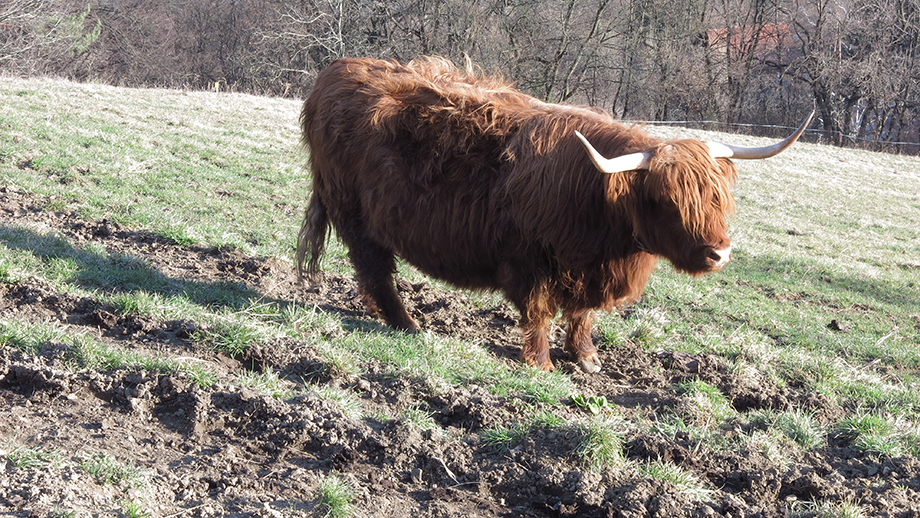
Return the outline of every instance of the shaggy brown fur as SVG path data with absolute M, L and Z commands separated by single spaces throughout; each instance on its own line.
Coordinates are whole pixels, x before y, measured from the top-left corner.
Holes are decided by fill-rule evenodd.
M 552 370 L 547 335 L 548 325 L 560 309 L 569 323 L 565 349 L 586 371 L 600 368 L 590 331 L 592 311 L 628 304 L 640 296 L 659 256 L 666 258 L 679 270 L 695 275 L 713 270 L 712 249 L 727 247 L 726 216 L 734 210 L 730 190 L 737 171 L 728 159 L 712 160 L 704 143 L 688 140 L 661 142 L 637 128 L 624 126 L 605 114 L 590 109 L 544 103 L 517 91 L 504 81 L 457 69 L 442 59 L 426 58 L 405 64 L 367 59 L 340 59 L 320 74 L 301 114 L 304 144 L 309 148 L 314 190 L 298 240 L 297 261 L 299 270 L 316 273 L 330 223 L 348 248 L 364 298 L 395 328 L 410 330 L 418 328 L 397 296 L 393 280 L 395 254 L 424 272 L 464 288 L 501 290 L 520 310 L 525 342 L 522 357 L 528 363 Z M 610 175 L 598 172 L 573 132 L 578 129 L 606 156 L 657 149 L 649 170 Z

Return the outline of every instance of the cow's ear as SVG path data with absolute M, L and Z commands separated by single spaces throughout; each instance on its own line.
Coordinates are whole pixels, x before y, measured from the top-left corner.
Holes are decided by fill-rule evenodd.
M 576 130 L 575 133 L 586 149 L 592 161 L 599 171 L 609 174 L 612 174 L 635 170 L 647 170 L 651 161 L 652 153 L 648 152 L 635 153 L 624 155 L 609 159 L 602 156 L 584 136 Z

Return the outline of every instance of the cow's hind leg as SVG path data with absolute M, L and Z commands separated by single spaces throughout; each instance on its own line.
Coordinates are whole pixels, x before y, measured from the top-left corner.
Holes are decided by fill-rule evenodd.
M 410 331 L 415 331 L 419 328 L 416 323 L 409 315 L 396 290 L 394 279 L 396 268 L 395 258 L 392 251 L 367 238 L 348 240 L 349 255 L 356 272 L 356 278 L 363 298 L 370 311 L 379 313 L 392 328 Z
M 600 371 L 602 365 L 598 356 L 597 350 L 593 343 L 591 336 L 592 314 L 591 310 L 582 309 L 569 312 L 565 315 L 569 322 L 569 325 L 565 341 L 565 351 L 569 354 L 572 361 L 576 362 L 582 371 L 588 373 L 595 373 Z

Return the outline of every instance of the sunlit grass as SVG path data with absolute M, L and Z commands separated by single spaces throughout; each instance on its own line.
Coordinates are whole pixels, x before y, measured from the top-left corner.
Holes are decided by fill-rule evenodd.
M 526 399 L 553 404 L 557 404 L 572 393 L 572 381 L 561 372 L 545 373 L 537 369 L 523 367 L 511 368 L 496 359 L 480 346 L 449 337 L 424 332 L 413 335 L 392 331 L 370 332 L 355 331 L 339 340 L 329 342 L 325 345 L 327 358 L 331 349 L 343 349 L 359 358 L 373 359 L 390 365 L 399 372 L 437 379 L 450 384 L 460 384 L 475 383 L 489 387 L 496 394 L 505 396 L 518 395 Z
M 17 444 L 13 442 L 8 442 L 4 443 L 0 443 L 0 450 L 13 468 L 26 469 L 46 470 L 61 467 L 65 462 L 65 457 L 59 451 L 53 450 L 46 450 L 39 447 L 31 447 L 21 444 Z
M 793 441 L 805 450 L 814 450 L 826 444 L 826 429 L 815 417 L 813 413 L 799 409 L 779 412 L 773 411 L 762 411 L 754 420 L 765 426 L 767 430 L 777 430 Z
M 526 436 L 530 428 L 522 423 L 514 423 L 510 424 L 497 424 L 484 429 L 480 433 L 480 438 L 485 449 L 493 454 L 497 453 L 501 453 L 511 449 L 512 445 Z
M 698 379 L 679 383 L 676 388 L 677 392 L 685 396 L 687 412 L 695 423 L 704 427 L 715 426 L 737 415 L 728 399 L 718 388 Z
M 216 375 L 204 365 L 154 353 L 119 348 L 100 341 L 94 337 L 85 333 L 74 332 L 63 326 L 50 323 L 31 323 L 15 320 L 0 322 L 0 346 L 11 346 L 27 353 L 37 353 L 39 349 L 47 344 L 53 344 L 63 352 L 62 358 L 67 367 L 75 371 L 90 369 L 109 370 L 132 368 L 166 374 L 183 373 L 196 384 L 200 386 L 211 386 L 217 381 Z
M 749 435 L 742 437 L 742 443 L 759 451 L 774 465 L 781 470 L 785 470 L 792 466 L 793 462 L 793 458 L 792 453 L 796 451 L 795 445 L 791 445 L 792 439 L 781 430 L 774 428 L 769 428 L 766 430 L 753 430 Z
M 793 502 L 789 514 L 790 518 L 863 518 L 867 516 L 862 506 L 850 499 L 840 500 L 841 501 L 830 500 L 810 502 L 811 501 Z
M 907 454 L 917 455 L 918 444 L 917 440 L 920 435 L 920 425 L 915 420 L 905 416 L 898 416 L 886 415 L 864 410 L 859 410 L 840 421 L 834 426 L 834 430 L 846 437 L 855 449 L 867 452 L 871 455 L 890 458 L 897 457 Z
M 346 416 L 352 419 L 357 420 L 364 416 L 364 410 L 358 397 L 351 391 L 341 388 L 329 385 L 323 385 L 321 386 L 309 386 L 308 390 L 320 397 L 330 402 L 337 407 Z
M 150 516 L 150 512 L 146 511 L 141 503 L 134 501 L 128 500 L 123 503 L 124 513 L 127 518 L 146 518 Z
M 411 425 L 420 430 L 424 431 L 437 429 L 438 425 L 433 418 L 434 413 L 423 408 L 421 404 L 417 403 L 411 405 L 402 412 L 402 417 Z
M 150 90 L 126 100 L 124 89 L 98 85 L 82 85 L 49 79 L 4 79 L 0 79 L 0 93 L 5 103 L 0 122 L 17 129 L 0 137 L 0 148 L 5 149 L 0 162 L 0 184 L 11 185 L 59 200 L 59 208 L 76 209 L 92 220 L 107 217 L 130 227 L 143 226 L 180 244 L 234 245 L 255 254 L 285 254 L 296 231 L 299 209 L 307 197 L 304 161 L 298 142 L 298 101 L 233 94 L 215 95 L 204 92 Z M 22 97 L 14 94 L 27 88 L 34 94 Z M 243 210 L 246 218 L 232 218 Z

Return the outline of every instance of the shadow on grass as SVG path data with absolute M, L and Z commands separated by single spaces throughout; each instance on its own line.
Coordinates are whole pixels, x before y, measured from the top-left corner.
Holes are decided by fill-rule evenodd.
M 86 289 L 112 294 L 142 291 L 169 296 L 183 295 L 196 304 L 208 306 L 224 306 L 237 309 L 247 306 L 252 300 L 261 298 L 261 294 L 240 283 L 224 281 L 209 282 L 172 278 L 153 267 L 143 257 L 121 252 L 111 253 L 75 246 L 66 238 L 53 234 L 41 234 L 25 228 L 12 226 L 0 226 L 0 243 L 9 249 L 27 252 L 41 260 L 46 271 L 45 276 L 59 279 Z M 151 234 L 132 232 L 137 240 L 163 242 L 163 238 Z M 0 273 L 5 277 L 6 271 Z
M 298 304 L 298 296 L 283 298 L 272 297 L 251 288 L 241 281 L 207 281 L 172 277 L 150 263 L 141 246 L 136 255 L 130 252 L 133 244 L 146 245 L 154 243 L 166 249 L 179 250 L 185 255 L 183 269 L 197 266 L 222 275 L 222 262 L 228 263 L 222 252 L 195 246 L 182 246 L 149 232 L 128 231 L 100 240 L 91 240 L 84 244 L 75 244 L 65 235 L 54 233 L 43 234 L 27 228 L 11 225 L 0 225 L 0 245 L 12 251 L 5 260 L 0 254 L 0 279 L 9 278 L 11 269 L 23 269 L 28 277 L 32 266 L 11 264 L 18 260 L 29 261 L 34 259 L 16 256 L 16 252 L 23 252 L 40 261 L 41 276 L 67 283 L 99 293 L 112 294 L 129 294 L 143 292 L 169 297 L 182 297 L 195 304 L 215 309 L 222 308 L 237 311 L 252 307 L 254 303 L 274 305 L 280 310 Z M 341 293 L 327 299 L 316 301 L 315 308 L 325 313 L 334 314 L 341 322 L 342 328 L 349 333 L 371 333 L 386 335 L 402 333 L 390 328 L 362 310 L 348 307 L 346 293 Z M 112 238 L 119 243 L 110 249 L 123 249 L 115 253 L 104 248 Z M 229 263 L 244 263 L 241 268 L 245 268 L 254 261 L 230 258 Z M 236 355 L 242 354 L 238 343 L 228 351 Z M 230 268 L 227 277 L 240 276 Z M 241 334 L 232 330 L 225 333 L 231 336 Z
M 755 283 L 759 286 L 759 290 L 771 297 L 776 296 L 775 287 L 781 287 L 819 302 L 834 303 L 866 304 L 872 306 L 885 306 L 889 309 L 900 311 L 920 312 L 920 273 L 917 283 L 898 284 L 858 275 L 842 275 L 829 272 L 825 267 L 815 261 L 768 255 L 749 256 L 745 254 L 735 258 L 734 265 L 737 278 Z

